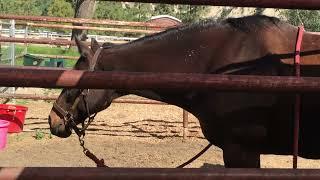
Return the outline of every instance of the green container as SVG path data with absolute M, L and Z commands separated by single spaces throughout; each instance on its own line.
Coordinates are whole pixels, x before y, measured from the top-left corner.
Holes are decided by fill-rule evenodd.
M 29 54 L 27 54 L 23 56 L 23 65 L 26 66 L 40 66 L 42 63 L 44 59 L 39 57 L 34 56 Z
M 50 58 L 50 60 L 45 62 L 45 66 L 48 67 L 64 67 L 65 65 L 65 61 L 64 59 Z

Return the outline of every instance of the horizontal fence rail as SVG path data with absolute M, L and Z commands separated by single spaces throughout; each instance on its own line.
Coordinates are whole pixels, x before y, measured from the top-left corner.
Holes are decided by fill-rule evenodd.
M 0 42 L 7 42 L 18 43 L 22 43 L 27 44 L 25 43 L 40 44 L 57 45 L 69 46 L 68 45 L 76 46 L 76 45 L 75 41 L 65 40 L 61 39 L 55 39 L 43 38 L 39 39 L 31 38 L 20 38 L 6 37 L 0 36 Z M 85 43 L 89 46 L 92 44 L 89 42 L 83 42 Z
M 292 9 L 306 9 L 315 10 L 320 9 L 320 1 L 318 0 L 106 0 L 104 1 L 129 2 L 133 2 L 154 3 L 179 4 L 201 5 L 225 6 L 246 7 L 250 7 L 271 8 Z
M 27 53 L 29 54 L 37 57 L 44 58 L 58 58 L 62 59 L 60 58 L 67 60 L 77 60 L 80 58 L 76 56 L 69 56 L 57 55 L 41 54 L 33 54 Z
M 1 93 L 0 96 L 0 98 L 17 99 L 24 99 L 41 100 L 55 101 L 58 97 L 58 95 L 46 95 L 48 96 L 43 95 L 25 94 L 15 94 Z M 124 103 L 141 104 L 149 104 L 162 105 L 166 105 L 168 104 L 159 101 L 151 100 L 133 99 L 120 98 L 120 99 L 113 100 L 114 103 Z
M 54 88 L 78 88 L 105 89 L 109 88 L 124 89 L 153 89 L 176 90 L 187 90 L 210 91 L 214 90 L 223 91 L 239 91 L 262 92 L 320 92 L 320 77 L 303 77 L 299 78 L 286 76 L 266 76 L 240 75 L 221 75 L 199 74 L 169 73 L 147 73 L 125 72 L 88 71 L 72 70 L 66 70 L 54 68 L 28 68 L 22 67 L 18 68 L 0 67 L 0 86 L 11 87 L 31 87 Z
M 193 180 L 197 179 L 206 180 L 213 180 L 211 179 L 220 180 L 263 180 L 316 180 L 320 179 L 320 171 L 311 169 L 301 169 L 297 170 L 289 169 L 226 169 L 222 168 L 220 169 L 216 168 L 212 169 L 208 168 L 197 169 L 193 168 L 182 169 L 154 168 L 91 168 L 65 167 L 20 167 L 18 168 L 0 168 L 0 179 L 30 179 L 34 180 L 43 179 L 66 179 L 72 180 L 93 179 L 98 180 L 102 179 L 115 180 L 139 180 L 143 179 L 162 180 Z
M 71 38 L 71 34 L 62 34 L 55 32 L 39 32 L 29 31 L 29 32 L 24 29 L 18 30 L 16 28 L 15 33 L 15 34 L 17 38 L 23 36 L 24 38 L 29 37 L 45 38 L 50 39 L 66 39 L 66 40 Z M 139 38 L 127 37 L 110 36 L 98 35 L 87 35 L 89 39 L 90 38 L 94 38 L 98 41 L 101 41 L 106 42 L 108 41 L 113 42 L 124 43 L 130 41 L 136 40 Z M 9 37 L 10 30 L 8 29 L 0 29 L 0 33 L 2 37 Z M 1 22 L 0 24 L 1 26 Z
M 65 25 L 59 24 L 49 24 L 39 23 L 21 22 L 23 23 L 18 22 L 15 24 L 20 25 L 31 26 L 36 27 L 40 27 L 55 28 L 66 29 L 70 29 L 89 30 L 101 31 L 116 32 L 120 32 L 135 33 L 150 34 L 160 32 L 160 31 L 153 30 L 135 29 L 117 28 L 96 27 L 82 26 Z
M 103 20 L 97 19 L 76 18 L 65 18 L 59 17 L 39 16 L 30 16 L 12 15 L 8 15 L 2 14 L 1 16 L 0 14 L 0 19 L 10 19 L 28 21 L 35 21 L 48 22 L 69 23 L 90 24 L 104 25 L 123 26 L 141 27 L 156 28 L 167 28 L 171 26 L 166 25 L 147 22 L 140 22 L 120 21 L 104 19 Z

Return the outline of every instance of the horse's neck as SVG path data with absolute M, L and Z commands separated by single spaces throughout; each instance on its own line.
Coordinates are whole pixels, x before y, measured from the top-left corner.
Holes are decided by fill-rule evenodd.
M 305 32 L 303 36 L 303 40 L 301 46 L 301 65 L 307 65 L 305 66 L 312 65 L 320 65 L 320 33 L 309 32 Z M 292 38 L 291 37 L 292 41 L 290 42 L 291 46 L 287 46 L 286 52 L 280 53 L 278 54 L 288 54 L 287 58 L 283 58 L 282 61 L 286 64 L 294 64 L 293 57 L 294 59 L 294 48 L 296 44 L 296 39 Z
M 304 36 L 303 42 L 302 45 L 302 52 L 301 52 L 303 60 L 304 61 L 307 63 L 315 64 L 320 65 L 320 34 L 318 33 L 316 33 L 306 32 Z
M 165 98 L 163 97 L 159 94 L 153 91 L 149 90 L 133 90 L 126 93 L 128 94 L 132 94 L 142 97 L 158 101 L 162 101 L 163 102 Z
M 146 98 L 154 100 L 163 102 L 169 104 L 178 106 L 182 108 L 189 108 L 187 107 L 188 101 L 188 97 L 187 99 L 185 93 L 167 93 L 158 91 L 148 90 L 129 90 L 131 91 L 122 92 L 122 95 L 134 94 L 135 95 Z M 191 100 L 190 98 L 189 100 Z

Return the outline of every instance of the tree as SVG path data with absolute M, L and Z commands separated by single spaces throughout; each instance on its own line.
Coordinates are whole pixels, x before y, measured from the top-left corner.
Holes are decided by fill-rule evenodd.
M 36 0 L 36 5 L 37 3 L 41 12 L 41 15 L 44 16 L 48 16 L 48 9 L 50 5 L 51 5 L 53 0 L 45 0 L 47 1 L 40 0 Z
M 127 18 L 125 18 L 126 14 L 126 10 L 123 7 L 121 3 L 108 1 L 98 1 L 96 11 L 94 15 L 94 18 L 102 19 L 106 19 L 123 20 Z
M 92 18 L 94 14 L 96 6 L 96 0 L 69 0 L 67 1 L 72 2 L 74 9 L 74 17 L 77 18 Z M 83 30 L 73 29 L 72 31 L 72 35 L 71 39 L 74 39 L 75 36 L 79 36 L 81 38 L 79 39 L 85 40 L 86 38 L 85 34 Z M 82 24 L 77 23 L 73 23 L 74 25 L 81 26 Z
M 51 4 L 49 5 L 47 14 L 50 16 L 61 17 L 72 17 L 73 15 L 73 10 L 72 5 L 64 0 L 53 0 Z
M 199 20 L 206 12 L 207 14 L 208 8 L 206 6 L 202 6 L 188 5 L 178 5 L 177 10 L 178 8 L 177 14 L 176 12 L 176 17 L 177 17 L 183 22 L 193 22 Z
M 156 5 L 155 5 L 154 9 L 154 13 L 152 14 L 157 15 L 168 15 L 175 16 L 175 9 L 173 5 L 163 4 L 158 4 Z
M 160 15 L 169 15 L 174 16 L 180 19 L 185 22 L 190 22 L 198 20 L 207 12 L 208 8 L 204 6 L 175 5 L 157 4 L 152 5 L 147 3 L 129 3 L 123 4 L 118 2 L 114 2 L 98 1 L 97 3 L 97 7 L 94 18 L 101 18 L 121 20 L 132 21 L 144 21 L 148 20 L 151 16 Z
M 255 8 L 255 10 L 254 14 L 258 15 L 262 15 L 265 10 L 265 8 Z
M 156 4 L 154 10 L 153 15 L 170 15 L 178 18 L 183 22 L 191 22 L 199 20 L 206 12 L 207 14 L 208 9 L 206 6 L 202 6 L 186 5 L 172 5 L 160 4 Z
M 144 21 L 150 18 L 152 14 L 152 5 L 147 3 L 130 3 L 124 4 L 117 2 L 100 1 L 97 3 L 97 7 L 94 18 L 99 18 L 119 20 L 134 21 Z
M 2 14 L 6 14 L 25 15 L 41 15 L 42 13 L 38 3 L 37 4 L 37 0 L 27 0 L 29 1 L 21 0 L 0 0 L 0 11 Z
M 234 9 L 234 7 L 223 7 L 223 8 L 220 14 L 217 18 L 219 20 L 221 20 L 227 18 L 231 13 Z
M 97 7 L 94 16 L 94 18 L 103 19 L 124 20 L 122 21 L 144 21 L 149 20 L 152 14 L 152 6 L 151 4 L 143 3 L 125 3 L 127 4 L 117 2 L 107 1 L 98 1 L 97 3 Z M 120 33 L 102 32 L 96 32 L 100 34 L 111 35 L 124 36 L 128 35 L 129 36 L 133 34 Z
M 282 13 L 288 22 L 294 25 L 300 25 L 303 23 L 306 29 L 310 31 L 320 31 L 320 24 L 319 19 L 320 15 L 320 11 L 302 10 L 283 10 Z
M 52 0 L 51 4 L 47 7 L 47 12 L 42 12 L 45 13 L 49 16 L 60 17 L 72 17 L 73 15 L 73 10 L 72 5 L 64 0 Z M 65 30 L 57 28 L 54 28 L 55 31 L 66 33 L 66 32 L 70 32 L 70 30 Z
M 75 13 L 74 17 L 77 18 L 92 18 L 94 14 L 96 2 L 96 0 L 72 0 L 74 1 Z
M 197 6 L 191 5 L 190 8 L 190 13 L 189 17 L 190 16 L 188 19 L 192 22 L 192 21 L 196 21 L 200 19 L 201 19 L 201 18 L 204 14 L 208 12 L 208 8 L 205 6 Z
M 132 21 L 144 21 L 148 20 L 151 16 L 153 11 L 152 12 L 152 8 L 151 4 L 145 3 L 132 3 L 131 5 L 127 4 L 125 7 L 125 20 Z

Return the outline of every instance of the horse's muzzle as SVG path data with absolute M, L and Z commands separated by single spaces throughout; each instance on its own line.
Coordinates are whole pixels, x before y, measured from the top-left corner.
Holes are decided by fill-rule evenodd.
M 51 116 L 49 116 L 48 121 L 49 121 L 51 134 L 52 134 L 59 137 L 64 138 L 65 138 L 69 137 L 72 133 L 69 127 L 67 126 L 63 123 L 63 120 L 61 120 L 61 123 L 57 123 L 52 120 Z

